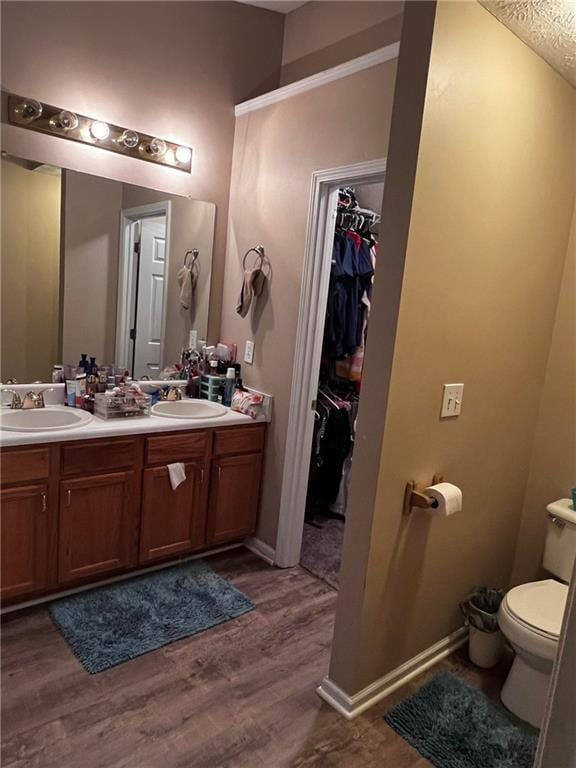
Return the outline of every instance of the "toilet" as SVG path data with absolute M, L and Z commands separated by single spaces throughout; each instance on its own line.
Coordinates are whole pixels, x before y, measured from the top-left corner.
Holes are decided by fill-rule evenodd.
M 516 653 L 512 667 L 501 692 L 501 700 L 508 710 L 535 727 L 540 727 L 552 668 L 557 651 L 568 590 L 576 555 L 576 513 L 570 499 L 562 499 L 547 505 L 548 520 L 543 563 L 544 569 L 555 577 L 516 586 L 507 593 L 499 608 L 498 619 L 500 628 Z

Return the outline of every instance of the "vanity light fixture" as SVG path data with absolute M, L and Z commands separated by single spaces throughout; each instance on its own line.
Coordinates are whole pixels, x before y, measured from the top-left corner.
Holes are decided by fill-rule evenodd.
M 144 151 L 150 154 L 155 157 L 159 158 L 164 156 L 167 151 L 167 147 L 166 143 L 161 139 L 157 138 L 153 138 L 152 140 L 144 145 Z
M 19 127 L 86 144 L 96 147 L 190 173 L 192 165 L 192 149 L 154 136 L 137 132 L 133 130 L 108 123 L 58 107 L 14 94 L 8 94 L 8 122 Z
M 191 150 L 187 147 L 183 146 L 179 146 L 176 150 L 175 155 L 176 161 L 180 164 L 188 164 L 191 160 Z
M 22 121 L 29 122 L 37 119 L 41 117 L 43 112 L 43 105 L 38 101 L 34 99 L 20 99 L 17 104 L 14 105 L 14 113 L 19 116 Z
M 93 138 L 99 141 L 103 141 L 109 138 L 110 133 L 110 129 L 107 123 L 100 121 L 93 121 L 90 127 L 90 132 Z
M 50 126 L 54 129 L 66 131 L 75 129 L 78 127 L 79 121 L 76 114 L 67 110 L 62 110 L 56 115 L 50 118 Z
M 128 148 L 137 148 L 140 141 L 139 135 L 136 132 L 132 130 L 126 129 L 122 133 L 117 140 L 118 143 Z

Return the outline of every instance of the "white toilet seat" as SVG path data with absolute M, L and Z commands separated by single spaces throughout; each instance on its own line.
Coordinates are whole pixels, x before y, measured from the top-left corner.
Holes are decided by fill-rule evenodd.
M 567 585 L 550 579 L 517 586 L 508 592 L 501 605 L 498 617 L 500 628 L 511 643 L 536 657 L 549 662 L 553 661 L 556 654 L 568 589 Z

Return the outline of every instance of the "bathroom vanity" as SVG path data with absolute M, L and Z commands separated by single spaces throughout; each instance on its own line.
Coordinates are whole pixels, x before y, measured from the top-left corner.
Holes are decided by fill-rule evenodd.
M 244 415 L 228 413 L 224 419 L 215 419 L 193 428 L 190 423 L 174 425 L 174 420 L 154 418 L 112 425 L 96 420 L 81 432 L 53 433 L 45 441 L 32 434 L 20 433 L 1 449 L 2 561 L 1 596 L 4 605 L 87 584 L 174 558 L 243 540 L 254 531 L 257 519 L 266 424 L 254 422 Z M 166 465 L 176 462 L 185 463 L 186 480 L 173 491 Z

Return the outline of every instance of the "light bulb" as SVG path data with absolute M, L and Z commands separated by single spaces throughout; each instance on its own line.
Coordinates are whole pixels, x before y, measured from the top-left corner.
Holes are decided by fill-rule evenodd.
M 15 107 L 15 113 L 17 114 L 27 121 L 31 121 L 40 118 L 43 112 L 43 107 L 41 103 L 34 99 L 26 99 Z
M 126 147 L 132 149 L 138 146 L 139 140 L 138 134 L 134 131 L 127 129 L 122 132 L 122 134 L 118 139 L 118 143 L 122 144 Z
M 154 138 L 150 142 L 147 146 L 147 151 L 151 154 L 156 157 L 161 157 L 166 153 L 167 149 L 167 145 L 162 139 Z
M 181 164 L 186 164 L 190 162 L 191 158 L 191 150 L 187 147 L 183 146 L 179 146 L 176 150 L 175 155 L 177 162 Z
M 107 139 L 109 135 L 110 131 L 108 124 L 100 121 L 94 121 L 90 127 L 90 132 L 93 138 L 100 141 Z
M 79 122 L 77 115 L 74 113 L 63 109 L 62 111 L 50 119 L 50 127 L 65 131 L 77 129 Z

